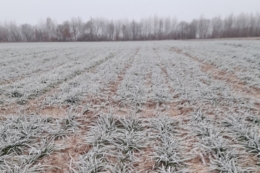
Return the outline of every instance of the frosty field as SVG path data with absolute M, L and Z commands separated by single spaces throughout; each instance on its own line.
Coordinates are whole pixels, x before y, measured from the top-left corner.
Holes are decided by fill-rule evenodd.
M 118 42 L 96 43 L 16 43 L 0 44 L 0 172 L 24 173 L 29 172 L 68 172 L 72 173 L 95 172 L 110 172 L 114 173 L 137 172 L 158 172 L 163 173 L 180 172 L 204 173 L 213 172 L 233 173 L 250 172 L 260 172 L 260 40 L 234 40 L 222 39 L 224 40 L 191 41 Z

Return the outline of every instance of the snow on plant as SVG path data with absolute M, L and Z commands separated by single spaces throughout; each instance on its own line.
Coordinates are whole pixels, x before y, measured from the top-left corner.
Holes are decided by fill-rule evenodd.
M 127 120 L 125 119 L 121 120 L 109 114 L 104 114 L 98 118 L 97 122 L 92 125 L 88 136 L 85 140 L 90 144 L 94 146 L 98 146 L 100 147 L 111 144 L 117 148 L 125 154 L 129 151 L 136 150 L 138 150 L 144 146 L 144 141 L 146 140 L 142 137 L 146 135 L 145 134 L 143 127 L 142 127 L 137 119 L 133 119 Z
M 67 113 L 67 117 L 63 120 L 64 122 L 63 129 L 67 131 L 71 131 L 75 132 L 75 130 L 78 130 L 80 126 L 80 125 L 75 119 L 77 115 L 74 113 L 73 112 L 73 107 L 69 109 Z
M 119 119 L 121 125 L 122 125 L 121 129 L 122 128 L 128 131 L 129 132 L 143 131 L 144 130 L 144 126 L 141 121 L 141 120 L 138 119 L 138 117 L 130 116 L 132 117 L 122 118 Z M 120 125 L 117 126 L 120 127 Z
M 78 161 L 74 161 L 72 158 L 69 168 L 71 173 L 75 173 L 96 172 L 100 172 L 104 171 L 108 172 L 117 173 L 134 172 L 133 169 L 134 171 L 133 165 L 130 164 L 132 163 L 126 163 L 122 158 L 125 156 L 118 154 L 116 158 L 116 162 L 114 162 L 110 160 L 113 155 L 109 152 L 108 152 L 107 148 L 97 147 L 93 147 L 89 152 L 84 155 L 81 155 Z M 133 158 L 129 158 L 129 159 L 133 161 Z
M 148 98 L 147 92 L 148 93 L 145 82 L 145 75 L 147 75 L 147 72 L 149 68 L 150 58 L 148 57 L 144 59 L 143 58 L 143 57 L 137 56 L 136 55 L 132 65 L 128 70 L 126 73 L 125 77 L 121 83 L 117 92 L 117 97 L 116 95 L 115 100 L 119 101 L 121 105 L 132 104 L 137 107 L 142 105 L 142 104 L 147 102 Z
M 224 153 L 226 154 L 221 155 L 221 156 L 213 154 L 213 157 L 210 157 L 210 166 L 212 170 L 215 170 L 221 172 L 235 173 L 244 172 L 252 172 L 252 170 L 254 169 L 250 168 L 243 169 L 238 166 L 238 158 L 237 154 L 234 154 L 233 151 L 228 151 Z
M 43 172 L 47 170 L 47 169 L 51 167 L 52 166 L 38 165 L 29 164 L 26 162 L 18 163 L 15 161 L 14 160 L 16 159 L 20 161 L 24 159 L 25 158 L 20 158 L 16 157 L 15 159 L 9 161 L 4 159 L 1 160 L 1 158 L 0 158 L 0 162 L 4 162 L 4 164 L 2 166 L 0 163 L 0 171 L 3 172 L 21 173 L 34 172 Z
M 168 82 L 171 87 L 174 88 L 173 98 L 177 101 L 183 100 L 188 101 L 192 103 L 197 103 L 198 98 L 203 101 L 208 102 L 213 105 L 219 104 L 220 99 L 224 97 L 231 96 L 231 92 L 225 83 L 217 82 L 208 76 L 204 75 L 206 74 L 200 70 L 199 62 L 194 61 L 191 65 L 190 61 L 192 60 L 190 58 L 182 55 L 174 54 L 174 59 L 168 56 L 164 56 L 162 61 L 166 71 L 169 77 L 169 81 Z M 221 100 L 226 101 L 225 98 Z
M 196 110 L 192 115 L 190 119 L 190 129 L 195 135 L 200 137 L 200 139 L 206 138 L 209 137 L 214 138 L 220 136 L 223 130 L 215 128 L 214 124 L 209 120 L 207 119 L 201 110 Z
M 61 85 L 59 90 L 51 95 L 52 96 L 47 97 L 45 101 L 46 104 L 50 103 L 52 104 L 59 103 L 72 104 L 76 104 L 85 99 L 87 94 L 95 94 L 99 96 L 99 94 L 103 88 L 104 89 L 111 82 L 117 80 L 117 78 L 119 74 L 123 69 L 126 64 L 129 60 L 129 57 L 123 58 L 121 56 L 126 56 L 130 53 L 129 52 L 125 52 L 119 56 L 117 55 L 111 55 L 110 57 L 103 60 L 99 62 L 98 66 L 96 66 L 96 73 L 89 72 L 81 74 Z
M 243 169 L 243 162 L 249 161 L 248 156 L 260 157 L 260 137 L 259 133 L 260 121 L 257 117 L 258 112 L 251 113 L 257 108 L 256 99 L 248 98 L 232 91 L 226 81 L 215 80 L 212 76 L 201 69 L 201 62 L 214 65 L 227 73 L 232 72 L 247 85 L 257 87 L 259 86 L 259 44 L 243 41 L 236 42 L 232 41 L 212 41 L 203 43 L 187 42 L 161 42 L 157 44 L 159 52 L 152 51 L 150 43 L 146 45 L 137 43 L 141 48 L 138 54 L 133 55 L 136 46 L 128 47 L 120 43 L 117 48 L 97 44 L 89 47 L 52 48 L 22 49 L 14 51 L 14 55 L 9 55 L 10 51 L 1 51 L 0 60 L 0 84 L 0 101 L 1 107 L 13 103 L 24 105 L 31 99 L 35 99 L 46 93 L 43 103 L 50 106 L 60 106 L 64 104 L 73 108 L 82 108 L 82 114 L 89 111 L 96 115 L 95 120 L 85 133 L 83 145 L 91 146 L 90 150 L 77 158 L 71 158 L 70 172 L 137 172 L 138 166 L 142 160 L 137 157 L 144 154 L 155 162 L 153 172 L 192 172 L 187 168 L 195 150 L 196 157 L 200 155 L 204 165 L 217 172 L 254 172 L 252 168 Z M 37 116 L 9 116 L 0 121 L 0 171 L 19 172 L 44 172 L 49 166 L 34 165 L 41 158 L 49 155 L 62 147 L 56 145 L 55 139 L 65 140 L 69 134 L 77 132 L 83 125 L 77 121 L 77 116 L 71 109 L 64 119 L 45 118 Z M 112 110 L 112 107 L 123 106 L 135 114 L 144 113 L 147 104 L 151 103 L 156 104 L 155 112 L 159 115 L 157 117 L 145 120 L 133 114 L 125 117 L 102 113 L 102 110 Z M 161 113 L 174 105 L 181 113 L 186 115 L 185 108 L 199 110 L 188 116 L 178 119 L 170 116 L 171 112 L 164 113 L 169 115 L 164 117 Z M 170 45 L 183 49 L 182 53 L 188 53 L 200 60 L 195 60 L 191 57 L 168 50 Z M 211 112 L 212 119 L 208 119 L 206 112 Z M 80 102 L 87 98 L 87 102 L 82 106 Z M 230 48 L 228 52 L 226 47 Z
M 260 156 L 260 142 L 259 127 L 255 126 L 246 120 L 248 120 L 248 118 L 246 117 L 241 116 L 235 115 L 237 116 L 229 116 L 223 121 L 223 125 L 224 125 L 230 128 L 236 134 L 233 134 L 234 139 L 235 138 L 247 148 L 248 152 L 253 154 L 257 156 Z M 251 119 L 253 118 L 251 117 L 249 118 Z
M 184 145 L 180 142 L 184 139 L 182 139 L 175 134 L 178 132 L 179 127 L 177 122 L 171 118 L 166 116 L 161 116 L 156 119 L 151 121 L 151 128 L 155 128 L 155 136 L 158 141 L 159 144 L 155 146 L 155 150 L 153 153 L 153 158 L 156 162 L 155 168 L 166 171 L 167 170 L 175 171 L 176 172 L 181 171 L 179 172 L 184 171 L 185 173 L 186 161 L 187 161 L 191 159 L 192 158 L 184 158 L 182 151 L 185 149 Z
M 133 169 L 133 164 L 138 160 L 135 155 L 135 153 L 142 153 L 142 149 L 146 148 L 149 140 L 146 136 L 147 132 L 144 127 L 142 122 L 136 117 L 127 117 L 123 118 L 117 117 L 112 114 L 101 114 L 96 121 L 91 124 L 90 129 L 85 140 L 87 144 L 93 147 L 89 153 L 83 155 L 79 162 L 77 162 L 75 167 L 71 168 L 72 169 L 80 172 L 88 166 L 92 169 L 97 168 L 101 168 L 104 170 L 108 170 L 112 172 L 118 172 L 123 171 L 127 169 L 129 171 Z M 82 158 L 87 158 L 87 162 L 85 159 Z M 91 164 L 90 166 L 87 164 Z
M 228 141 L 221 136 L 220 137 L 220 133 L 214 134 L 211 133 L 208 137 L 202 137 L 201 141 L 201 145 L 204 149 L 205 151 L 209 153 L 213 153 L 217 158 L 222 156 L 226 154 L 226 152 L 232 150 L 233 146 L 229 144 L 229 141 Z
M 171 167 L 165 168 L 167 167 L 163 166 L 159 168 L 158 171 L 160 173 L 180 173 L 191 172 L 187 169 L 184 169 L 177 171 L 176 172 L 175 168 Z
M 57 55 L 57 51 L 52 51 L 50 48 L 48 52 L 49 53 L 37 52 L 39 50 L 35 49 L 37 50 L 32 50 L 36 53 L 36 57 L 28 52 L 28 54 L 24 55 L 23 55 L 22 51 L 17 53 L 20 53 L 20 55 L 12 58 L 11 57 L 4 59 L 1 58 L 1 63 L 5 64 L 2 68 L 1 66 L 1 71 L 3 71 L 6 73 L 1 73 L 0 76 L 0 83 L 6 80 L 9 80 L 13 78 L 21 77 L 29 75 L 33 75 L 34 72 L 50 70 L 50 67 L 55 67 L 62 64 L 62 60 L 63 62 L 67 56 L 66 55 L 72 51 L 70 49 L 66 50 L 64 50 Z M 35 67 L 31 68 L 27 68 L 33 65 Z M 47 56 L 49 58 L 47 58 L 43 56 Z
M 116 165 L 111 165 L 109 169 L 109 172 L 114 173 L 130 173 L 135 172 L 134 170 L 134 166 L 130 164 L 124 164 L 123 162 L 119 161 L 118 161 Z
M 152 121 L 152 123 L 151 127 L 155 129 L 156 130 L 158 135 L 161 136 L 162 136 L 170 134 L 175 134 L 177 131 L 177 126 L 178 122 L 175 122 L 177 121 L 166 116 L 159 116 L 158 118 Z
M 112 56 L 108 53 L 107 52 L 108 55 L 105 54 L 101 56 L 97 57 L 93 57 L 89 56 L 88 58 L 81 56 L 78 58 L 74 59 L 73 63 L 71 64 L 64 64 L 45 73 L 40 74 L 40 76 L 36 74 L 28 78 L 25 78 L 16 82 L 11 84 L 1 85 L 0 87 L 4 94 L 7 93 L 11 93 L 12 98 L 5 98 L 4 96 L 5 102 L 12 102 L 16 100 L 18 96 L 22 95 L 26 95 L 27 97 L 25 99 L 33 98 L 37 97 L 42 94 L 55 87 L 56 85 L 61 84 L 65 81 L 71 78 L 73 78 L 79 75 L 86 70 L 102 62 L 107 58 Z M 17 94 L 13 93 L 13 88 L 16 88 L 16 92 L 20 93 L 21 94 Z
M 98 147 L 93 147 L 88 153 L 84 155 L 79 158 L 79 161 L 75 162 L 76 161 L 72 161 L 73 163 L 71 164 L 70 165 L 70 172 L 73 173 L 83 173 L 88 172 L 92 173 L 104 171 L 108 168 L 108 166 L 104 161 L 107 159 L 104 157 L 104 153 L 107 152 L 103 150 Z M 76 165 L 74 166 L 72 166 L 72 164 Z
M 117 120 L 111 115 L 110 114 L 106 114 L 101 116 L 100 117 L 95 124 L 93 124 L 89 127 L 91 128 L 87 138 L 86 137 L 86 142 L 94 146 L 104 146 L 108 144 L 112 139 L 114 134 L 115 136 L 116 134 L 117 129 L 116 124 Z
M 216 41 L 214 42 L 210 42 L 197 44 L 191 43 L 174 45 L 177 47 L 181 48 L 184 53 L 187 53 L 197 58 L 202 61 L 216 66 L 222 70 L 227 72 L 231 72 L 243 81 L 247 83 L 252 86 L 259 87 L 259 82 L 260 84 L 259 77 L 259 51 L 257 46 L 250 45 L 250 42 L 244 41 L 239 41 L 244 45 L 237 47 L 232 46 L 233 43 L 227 48 L 227 45 L 230 45 L 226 40 L 223 44 L 223 41 Z M 242 70 L 236 70 L 240 68 Z
M 160 167 L 171 168 L 175 171 L 179 171 L 186 167 L 185 166 L 185 161 L 190 160 L 190 158 L 183 158 L 183 156 L 180 152 L 181 147 L 179 144 L 179 142 L 174 135 L 167 134 L 169 135 L 164 134 L 164 136 L 160 137 L 161 143 L 159 146 L 155 147 L 155 151 L 153 155 L 154 160 L 155 158 L 156 163 L 156 167 Z
M 243 169 L 238 165 L 239 155 L 239 149 L 241 149 L 241 145 L 236 145 L 233 140 L 229 140 L 234 138 L 233 134 L 228 132 L 227 130 L 218 126 L 218 124 L 206 118 L 200 110 L 198 110 L 193 115 L 190 120 L 190 130 L 192 130 L 194 135 L 199 136 L 199 143 L 195 143 L 197 148 L 201 148 L 200 151 L 204 156 L 209 156 L 210 164 L 211 169 L 220 171 L 225 172 L 225 171 L 230 172 L 239 172 Z M 225 124 L 230 126 L 230 123 Z
M 117 149 L 124 154 L 127 155 L 131 154 L 135 152 L 139 151 L 147 146 L 147 139 L 143 137 L 145 137 L 145 133 L 141 132 L 137 132 L 132 130 L 131 131 L 125 130 L 119 130 L 119 133 L 117 137 L 113 137 L 113 139 L 111 142 L 111 144 L 115 146 L 116 150 Z
M 59 138 L 66 136 L 70 130 L 69 128 L 63 128 L 62 122 L 67 120 L 60 120 L 58 121 L 52 118 L 45 118 L 38 116 L 25 116 L 7 116 L 4 120 L 0 122 L 0 171 L 21 172 L 25 172 L 30 171 L 34 172 L 41 171 L 51 167 L 47 165 L 34 165 L 38 159 L 51 154 L 53 152 L 62 148 L 62 147 L 57 145 L 54 141 Z

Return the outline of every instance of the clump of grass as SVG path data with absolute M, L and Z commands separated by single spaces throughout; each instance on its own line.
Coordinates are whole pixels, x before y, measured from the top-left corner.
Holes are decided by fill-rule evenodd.
M 35 116 L 26 116 L 22 115 L 20 116 L 11 116 L 5 117 L 4 121 L 0 121 L 0 171 L 6 172 L 43 172 L 50 167 L 49 166 L 43 165 L 35 165 L 36 162 L 41 158 L 51 154 L 55 151 L 61 149 L 61 147 L 55 144 L 54 141 L 59 136 L 67 135 L 66 130 L 62 129 L 61 122 L 51 118 L 46 118 L 34 115 Z
M 209 156 L 210 165 L 211 169 L 215 171 L 226 172 L 243 172 L 243 169 L 238 165 L 239 153 L 238 149 L 241 148 L 239 145 L 231 144 L 233 138 L 232 134 L 229 133 L 224 129 L 217 126 L 218 125 L 203 116 L 203 114 L 200 110 L 199 112 L 195 112 L 191 119 L 191 127 L 193 131 L 194 135 L 198 136 L 200 140 L 197 147 L 202 148 L 201 152 L 204 154 L 200 156 L 203 157 L 203 155 Z M 232 117 L 229 120 L 222 124 L 226 127 L 232 126 L 234 120 L 241 121 Z M 223 136 L 228 137 L 227 139 Z
M 118 150 L 122 152 L 122 153 L 128 155 L 126 154 L 132 153 L 136 151 L 141 151 L 139 150 L 146 147 L 146 139 L 144 138 L 144 134 L 141 132 L 137 132 L 125 130 L 119 130 L 117 134 L 118 134 L 118 136 L 114 136 L 111 142 L 111 144 L 115 146 Z
M 147 147 L 148 141 L 146 136 L 146 132 L 141 121 L 137 117 L 121 118 L 117 117 L 110 113 L 111 114 L 103 114 L 99 115 L 98 119 L 91 125 L 89 130 L 88 135 L 85 139 L 87 144 L 94 148 L 90 152 L 83 155 L 79 162 L 77 162 L 75 167 L 71 168 L 75 171 L 83 172 L 82 170 L 102 171 L 117 172 L 133 172 L 134 168 L 132 165 L 138 159 L 135 157 L 135 153 L 140 153 L 143 148 Z
M 184 173 L 188 172 L 186 173 L 190 172 L 192 172 L 187 169 L 183 169 L 179 171 L 176 171 L 175 168 L 171 167 L 165 168 L 167 167 L 163 166 L 159 168 L 158 171 L 160 173 Z
M 175 134 L 177 131 L 177 127 L 178 123 L 177 121 L 170 118 L 166 116 L 160 116 L 160 119 L 159 117 L 153 120 L 152 121 L 151 127 L 155 129 L 158 133 L 159 136 L 163 136 L 169 134 Z
M 184 159 L 179 151 L 180 151 L 180 146 L 178 141 L 173 135 L 167 136 L 161 137 L 161 145 L 155 148 L 155 150 L 153 158 L 155 159 L 156 163 L 156 167 L 165 167 L 166 169 L 170 169 L 174 171 L 179 171 L 185 168 L 185 161 L 190 160 L 190 158 L 186 159 Z
M 90 130 L 88 138 L 86 139 L 87 143 L 88 143 L 94 146 L 107 145 L 111 141 L 117 130 L 117 129 L 116 125 L 117 121 L 113 116 L 109 114 L 104 114 L 106 115 L 101 115 L 97 122 L 91 125 L 91 130 Z
M 67 116 L 67 117 L 63 119 L 64 123 L 63 129 L 68 131 L 72 131 L 70 130 L 74 131 L 79 128 L 80 125 L 79 124 L 75 119 L 76 119 L 76 114 L 73 113 L 73 109 L 72 107 L 69 111 L 68 109 Z
M 72 166 L 72 164 L 70 164 L 70 172 L 73 173 L 82 173 L 87 172 L 94 173 L 104 171 L 108 168 L 108 166 L 105 162 L 106 160 L 103 154 L 107 152 L 103 150 L 98 147 L 94 147 L 86 154 L 80 157 L 78 162 L 72 161 L 72 163 L 76 166 Z
M 134 172 L 134 169 L 132 165 L 130 164 L 125 164 L 125 163 L 121 161 L 117 161 L 117 164 L 116 165 L 112 165 L 110 166 L 109 171 L 112 173 L 130 173 Z
M 19 98 L 23 96 L 24 95 L 20 92 L 15 90 L 14 92 L 13 90 L 10 94 L 10 97 L 15 98 Z
M 29 102 L 25 99 L 20 99 L 15 102 L 20 105 L 24 105 L 28 103 Z
M 210 161 L 211 165 L 210 168 L 213 170 L 221 172 L 235 173 L 244 172 L 251 172 L 254 170 L 251 168 L 242 169 L 242 168 L 238 166 L 238 158 L 237 154 L 232 151 L 228 151 L 224 154 L 220 156 L 213 155 L 213 157 L 210 157 Z
M 159 143 L 159 145 L 155 147 L 155 151 L 153 152 L 153 156 L 152 156 L 156 163 L 155 168 L 162 172 L 169 170 L 175 172 L 185 172 L 185 167 L 188 167 L 187 166 L 186 162 L 192 158 L 184 158 L 182 152 L 184 148 L 180 141 L 181 139 L 176 136 L 177 135 L 179 126 L 178 125 L 178 121 L 172 119 L 172 118 L 165 116 L 160 116 L 160 119 L 159 117 L 152 121 L 151 127 L 154 128 L 155 132 L 155 136 Z
M 79 102 L 81 100 L 76 96 L 71 96 L 67 98 L 66 97 L 65 102 L 71 104 L 75 104 Z
M 130 132 L 132 131 L 136 132 L 137 131 L 143 131 L 144 129 L 144 128 L 141 122 L 138 118 L 139 117 L 131 117 L 127 118 L 123 118 L 119 119 L 119 120 L 122 125 L 121 129 L 122 128 L 123 128 Z
M 259 157 L 260 155 L 260 139 L 259 128 L 256 126 L 254 126 L 255 122 L 257 126 L 257 120 L 259 119 L 249 116 L 245 117 L 236 115 L 232 116 L 230 115 L 224 120 L 223 120 L 222 124 L 228 127 L 234 132 L 232 136 L 232 137 L 236 139 L 245 146 L 248 152 L 253 154 Z

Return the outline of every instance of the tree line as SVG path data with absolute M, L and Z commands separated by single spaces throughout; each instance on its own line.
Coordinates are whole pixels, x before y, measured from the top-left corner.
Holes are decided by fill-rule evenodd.
M 7 22 L 0 24 L 0 42 L 53 42 L 84 41 L 117 41 L 140 40 L 168 40 L 191 39 L 223 38 L 244 37 L 260 37 L 260 14 L 245 14 L 243 13 L 239 15 L 230 15 L 224 18 L 216 17 L 209 19 L 202 17 L 195 19 L 190 22 L 183 21 L 179 21 L 175 18 L 167 17 L 159 17 L 155 16 L 143 19 L 139 21 L 126 19 L 116 20 L 110 20 L 102 18 L 91 18 L 85 22 L 80 18 L 73 18 L 60 24 L 49 18 L 44 21 L 34 26 L 29 24 L 24 24 L 18 25 L 14 22 Z

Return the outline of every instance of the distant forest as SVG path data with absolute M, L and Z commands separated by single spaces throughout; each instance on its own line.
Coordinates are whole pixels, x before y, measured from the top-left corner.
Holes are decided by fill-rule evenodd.
M 195 19 L 190 22 L 183 21 L 179 21 L 175 18 L 169 18 L 155 16 L 143 19 L 139 21 L 125 19 L 119 20 L 110 20 L 102 18 L 91 18 L 87 21 L 84 21 L 80 18 L 73 18 L 60 24 L 49 18 L 42 22 L 36 25 L 24 24 L 18 25 L 14 22 L 8 22 L 0 23 L 0 42 L 58 42 L 81 41 L 118 41 L 141 40 L 169 40 L 192 39 L 224 38 L 245 37 L 260 37 L 260 13 L 255 14 L 250 14 L 230 15 L 224 18 L 216 17 L 209 19 L 202 17 Z

